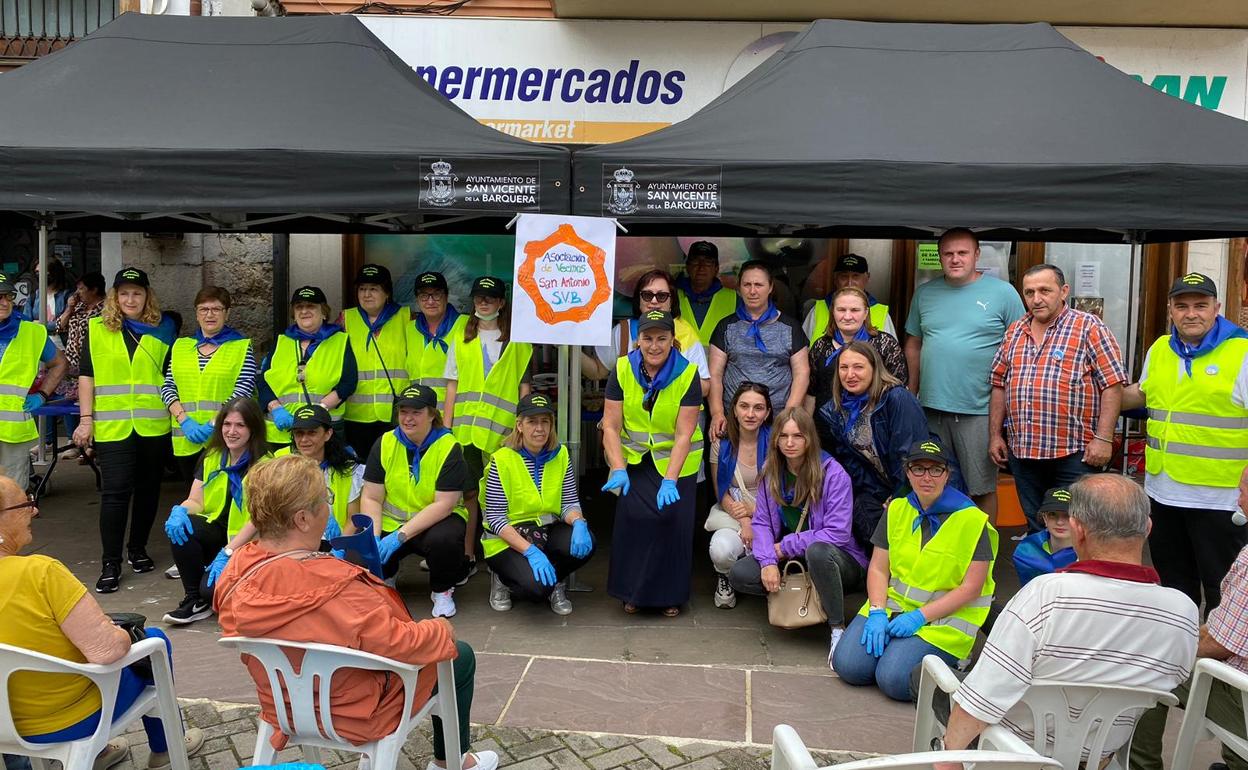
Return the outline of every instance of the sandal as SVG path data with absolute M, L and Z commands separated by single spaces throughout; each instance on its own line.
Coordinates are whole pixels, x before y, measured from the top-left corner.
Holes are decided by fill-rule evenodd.
M 680 607 L 676 606 L 671 606 L 664 609 L 662 613 L 665 617 L 672 618 L 676 617 L 681 613 Z
M 627 614 L 636 614 L 639 608 L 634 604 L 627 602 L 623 602 L 623 611 Z

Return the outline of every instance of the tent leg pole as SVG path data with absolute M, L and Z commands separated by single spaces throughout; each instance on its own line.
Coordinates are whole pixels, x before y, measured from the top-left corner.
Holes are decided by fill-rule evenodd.
M 39 220 L 39 236 L 38 259 L 39 268 L 38 283 L 38 305 L 46 306 L 47 300 L 47 288 L 48 260 L 50 233 L 49 221 L 45 216 Z M 37 429 L 39 433 L 37 440 L 37 462 L 42 466 L 48 461 L 44 440 L 48 417 L 40 416 L 37 422 Z M 43 307 L 35 306 L 32 315 L 36 322 L 42 323 Z
M 566 443 L 570 454 L 570 461 L 578 480 L 582 470 L 581 434 L 582 426 L 582 384 L 580 347 L 571 346 L 567 398 L 560 401 L 567 401 L 569 420 L 569 424 Z M 573 572 L 567 579 L 565 589 L 570 592 L 593 592 L 593 587 L 578 580 L 577 574 Z
M 1128 292 L 1128 305 L 1126 342 L 1127 360 L 1127 371 L 1129 375 L 1133 374 L 1136 345 L 1134 335 L 1138 332 L 1137 323 L 1142 307 L 1141 298 L 1136 296 L 1136 276 L 1143 270 L 1143 245 L 1137 240 L 1132 239 Z M 1121 427 L 1123 437 L 1121 473 L 1125 476 L 1128 472 L 1129 419 L 1119 414 L 1118 427 Z

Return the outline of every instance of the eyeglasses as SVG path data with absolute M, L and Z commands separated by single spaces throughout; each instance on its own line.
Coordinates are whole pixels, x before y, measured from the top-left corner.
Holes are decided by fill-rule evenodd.
M 37 506 L 37 501 L 33 496 L 27 495 L 26 501 L 16 505 L 0 508 L 0 513 L 29 508 L 33 508 Z
M 928 466 L 908 465 L 906 469 L 907 471 L 917 477 L 930 476 L 934 478 L 939 478 L 943 476 L 947 473 L 947 467 L 940 465 Z
M 196 309 L 197 314 L 202 315 L 219 315 L 227 311 L 223 306 L 198 306 Z
M 640 292 L 640 297 L 643 302 L 668 302 L 671 298 L 671 292 L 667 291 L 661 291 L 657 292 L 645 290 Z
M 421 293 L 417 295 L 417 300 L 422 303 L 430 303 L 440 301 L 444 296 L 438 292 L 427 292 L 425 293 Z

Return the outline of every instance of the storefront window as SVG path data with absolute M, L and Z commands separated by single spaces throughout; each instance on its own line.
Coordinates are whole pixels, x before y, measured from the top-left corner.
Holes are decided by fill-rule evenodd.
M 1122 244 L 1097 244 L 1047 243 L 1046 248 L 1046 262 L 1062 269 L 1071 288 L 1069 304 L 1073 307 L 1092 313 L 1102 318 L 1115 336 L 1124 352 L 1131 350 L 1131 330 L 1132 292 L 1139 292 L 1138 266 L 1132 264 L 1131 246 Z

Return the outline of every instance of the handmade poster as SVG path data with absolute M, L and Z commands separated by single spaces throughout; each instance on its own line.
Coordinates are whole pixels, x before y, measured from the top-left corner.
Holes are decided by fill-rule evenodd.
M 523 213 L 516 221 L 511 339 L 524 342 L 565 345 L 604 345 L 610 343 L 615 267 L 615 223 L 613 219 Z

